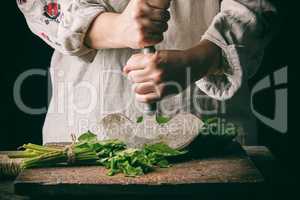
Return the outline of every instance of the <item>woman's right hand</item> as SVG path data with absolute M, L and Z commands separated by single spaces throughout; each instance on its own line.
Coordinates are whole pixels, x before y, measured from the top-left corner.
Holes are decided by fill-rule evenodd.
M 97 16 L 89 28 L 84 41 L 87 46 L 94 49 L 109 48 L 127 48 L 138 49 L 159 44 L 163 39 L 163 33 L 169 28 L 167 23 L 170 18 L 170 12 L 167 10 L 170 6 L 170 0 L 130 0 L 125 10 L 120 15 L 119 13 L 105 12 Z
M 170 18 L 170 14 L 167 10 L 170 5 L 170 0 L 130 0 L 130 1 L 126 8 L 122 14 L 118 15 L 117 20 L 118 23 L 117 34 L 119 34 L 120 42 L 122 42 L 124 46 L 134 49 L 137 49 L 155 45 L 159 43 L 163 40 L 163 34 L 168 28 L 168 22 Z

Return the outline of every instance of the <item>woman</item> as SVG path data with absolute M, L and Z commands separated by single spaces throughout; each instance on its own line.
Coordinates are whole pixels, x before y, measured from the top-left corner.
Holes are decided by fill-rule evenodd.
M 170 116 L 182 111 L 192 112 L 201 118 L 202 116 L 221 115 L 241 126 L 240 135 L 241 142 L 248 144 L 255 144 L 256 138 L 254 120 L 250 111 L 250 97 L 247 85 L 247 81 L 256 71 L 262 60 L 264 49 L 273 34 L 273 26 L 277 12 L 273 4 L 266 0 L 105 0 L 31 0 L 17 2 L 24 15 L 31 30 L 48 44 L 55 49 L 51 64 L 51 75 L 53 87 L 53 94 L 43 130 L 43 143 L 71 141 L 70 133 L 81 133 L 89 129 L 98 134 L 99 138 L 105 138 L 105 134 L 99 130 L 99 121 L 108 113 L 122 112 L 134 121 L 142 114 L 142 104 L 160 100 L 159 109 L 162 114 Z M 139 49 L 155 45 L 158 53 L 145 55 L 140 53 Z

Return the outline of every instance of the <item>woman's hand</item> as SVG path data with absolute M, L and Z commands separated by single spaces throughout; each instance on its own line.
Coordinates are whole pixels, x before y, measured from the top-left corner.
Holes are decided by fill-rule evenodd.
M 163 33 L 169 28 L 167 23 L 170 18 L 170 13 L 166 10 L 169 8 L 171 0 L 131 0 L 122 14 L 114 13 L 103 13 L 98 16 L 90 28 L 86 37 L 85 41 L 87 45 L 95 49 L 104 48 L 128 48 L 137 49 L 155 45 L 159 43 L 163 40 Z
M 154 54 L 136 54 L 131 57 L 124 68 L 124 72 L 133 83 L 133 90 L 138 101 L 144 103 L 149 103 L 157 101 L 166 95 L 179 93 L 192 83 L 200 79 L 204 76 L 222 71 L 221 64 L 221 49 L 213 43 L 204 39 L 198 46 L 184 51 L 173 51 L 169 50 L 163 51 L 159 51 Z
M 146 47 L 155 45 L 159 43 L 163 40 L 163 33 L 169 28 L 167 23 L 170 18 L 170 14 L 167 10 L 170 5 L 170 0 L 131 0 L 126 8 L 123 12 L 118 18 L 119 29 L 118 33 L 120 34 L 119 38 L 121 38 L 124 45 L 133 49 L 138 49 Z
M 135 92 L 136 98 L 139 102 L 148 103 L 159 100 L 163 96 L 167 95 L 167 92 L 171 92 L 166 90 L 166 85 L 170 85 L 172 80 L 172 83 L 177 84 L 177 80 L 178 81 L 184 78 L 180 76 L 178 80 L 173 76 L 180 73 L 183 75 L 184 71 L 184 51 L 159 51 L 154 54 L 136 54 L 131 57 L 128 61 L 126 65 L 123 70 L 124 72 L 133 83 L 133 92 Z M 181 82 L 178 86 L 181 87 Z

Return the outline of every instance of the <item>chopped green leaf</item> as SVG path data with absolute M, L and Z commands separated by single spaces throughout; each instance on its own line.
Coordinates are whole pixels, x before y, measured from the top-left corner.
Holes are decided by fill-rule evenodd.
M 161 125 L 164 124 L 168 123 L 170 120 L 170 118 L 168 117 L 161 116 L 157 116 L 156 119 L 157 123 Z
M 157 123 L 161 125 L 164 124 L 168 123 L 170 120 L 170 118 L 162 116 L 156 116 L 156 119 Z M 138 123 L 142 123 L 144 119 L 143 116 L 139 116 L 141 117 L 138 117 L 136 122 Z
M 211 117 L 213 118 L 208 118 L 203 120 L 205 124 L 217 123 L 219 119 L 216 117 Z
M 162 160 L 158 162 L 158 166 L 162 168 L 166 168 L 170 167 L 170 166 L 169 162 L 165 159 Z
M 89 131 L 81 135 L 78 139 L 79 142 L 84 142 L 88 143 L 97 141 L 97 136 L 91 132 Z
M 155 144 L 147 145 L 146 144 L 144 148 L 149 151 L 152 152 L 154 152 L 159 155 L 167 157 L 173 156 L 177 156 L 182 155 L 188 152 L 186 151 L 179 151 L 170 147 L 167 145 L 163 143 L 157 143 Z
M 32 144 L 28 144 L 21 146 L 24 150 L 12 155 L 12 157 L 25 158 L 21 165 L 21 168 L 30 168 L 37 167 L 54 166 L 62 164 L 66 165 L 67 164 L 73 165 L 78 164 L 88 164 L 101 165 L 108 169 L 107 175 L 112 176 L 119 173 L 123 173 L 125 176 L 132 177 L 140 176 L 153 170 L 158 167 L 163 168 L 171 166 L 168 161 L 168 157 L 174 157 L 186 154 L 188 151 L 181 151 L 171 148 L 166 143 L 146 144 L 142 149 L 127 148 L 124 142 L 116 139 L 99 141 L 96 135 L 89 131 L 79 136 L 78 141 L 74 141 L 74 144 L 67 146 L 64 148 L 53 148 Z M 217 131 L 218 135 L 227 139 L 225 140 L 230 140 L 236 136 L 237 132 L 237 128 L 232 123 L 231 127 L 229 123 L 225 127 L 225 131 L 223 135 Z M 218 118 L 206 119 L 205 124 L 201 134 L 204 135 L 205 130 L 210 137 L 212 128 L 220 121 Z M 161 117 L 157 117 L 157 123 L 162 124 L 166 123 L 170 120 L 169 118 L 160 116 Z M 143 117 L 141 117 L 136 121 L 140 124 L 143 120 Z
M 143 116 L 139 116 L 141 117 L 138 117 L 136 123 L 140 123 L 143 122 Z

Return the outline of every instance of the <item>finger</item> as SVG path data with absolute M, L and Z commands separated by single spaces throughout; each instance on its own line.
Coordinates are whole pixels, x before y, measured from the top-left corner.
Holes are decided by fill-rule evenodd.
M 152 7 L 162 9 L 167 9 L 171 6 L 170 5 L 171 0 L 147 0 L 147 4 Z
M 157 9 L 149 6 L 145 6 L 144 11 L 144 16 L 145 16 L 154 21 L 168 22 L 170 19 L 170 12 L 166 10 L 162 9 Z
M 144 41 L 144 47 L 153 46 L 163 41 L 164 38 L 162 34 L 160 34 L 148 33 Z
M 156 93 L 155 87 L 153 83 L 151 82 L 147 82 L 143 83 L 137 83 L 133 84 L 132 89 L 133 92 L 140 95 L 143 95 L 151 93 Z
M 136 93 L 135 97 L 138 102 L 145 103 L 152 103 L 160 100 L 161 99 L 160 96 L 155 93 L 151 93 L 143 95 L 137 94 Z
M 145 18 L 141 18 L 143 19 L 139 19 L 139 25 L 138 29 L 144 33 L 142 34 L 152 33 L 157 34 L 161 34 L 168 30 L 168 23 L 159 21 L 153 21 L 149 19 Z
M 155 21 L 151 21 L 151 23 L 149 27 L 147 27 L 147 31 L 149 32 L 156 33 L 163 33 L 167 31 L 168 29 L 168 24 L 165 22 Z
M 139 20 L 140 26 L 143 28 L 141 28 L 143 32 L 150 33 L 148 32 L 153 33 L 161 33 L 165 32 L 168 28 L 168 24 L 166 22 L 156 21 L 151 20 L 146 18 L 143 18 Z
M 163 84 L 159 84 L 157 85 L 152 82 L 146 82 L 144 83 L 137 83 L 132 86 L 132 88 L 133 92 L 140 95 L 144 95 L 152 93 L 156 93 L 158 97 L 159 96 L 160 97 L 162 92 L 161 92 L 163 89 Z
M 132 55 L 130 59 L 128 60 L 126 65 L 123 69 L 123 71 L 126 75 L 127 74 L 131 71 L 136 70 L 141 70 L 145 68 L 146 68 L 147 64 L 148 63 L 147 58 L 149 55 L 146 55 L 139 53 L 137 54 Z
M 133 70 L 128 73 L 129 80 L 130 79 L 132 82 L 137 83 L 143 83 L 151 81 L 151 76 L 150 78 L 148 70 Z

